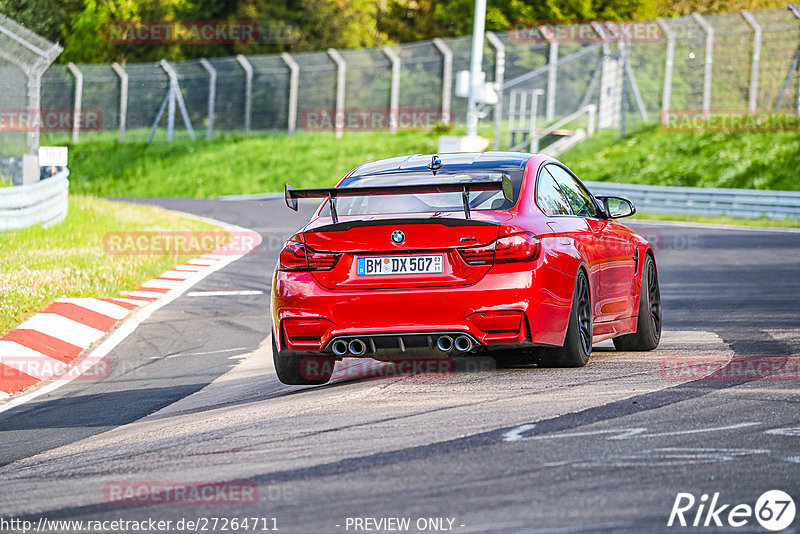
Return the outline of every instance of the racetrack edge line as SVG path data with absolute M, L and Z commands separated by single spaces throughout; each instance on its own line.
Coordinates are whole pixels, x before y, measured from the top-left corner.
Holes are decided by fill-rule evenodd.
M 135 310 L 129 315 L 121 320 L 111 332 L 97 345 L 89 350 L 88 354 L 84 358 L 80 357 L 82 372 L 71 376 L 54 378 L 54 381 L 28 393 L 22 392 L 8 399 L 4 404 L 0 405 L 0 414 L 24 404 L 42 395 L 52 392 L 69 383 L 88 371 L 108 354 L 154 312 L 173 301 L 211 274 L 218 271 L 243 257 L 246 253 L 231 255 L 214 263 L 202 271 L 197 273 L 191 283 L 171 291 L 158 299 Z M 258 232 L 222 221 L 211 218 L 199 216 L 174 210 L 165 210 L 180 216 L 205 222 L 216 225 L 230 231 L 238 231 L 251 232 L 257 237 L 257 242 L 253 248 L 254 251 L 261 243 L 261 237 Z

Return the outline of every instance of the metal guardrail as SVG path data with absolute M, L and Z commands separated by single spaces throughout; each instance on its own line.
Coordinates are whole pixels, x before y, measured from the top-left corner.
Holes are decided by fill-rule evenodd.
M 655 186 L 606 182 L 585 182 L 594 195 L 622 196 L 631 200 L 639 211 L 645 212 L 739 217 L 743 218 L 800 219 L 800 192 L 739 189 L 683 187 L 669 186 Z
M 0 188 L 0 231 L 18 230 L 35 225 L 49 226 L 65 219 L 68 212 L 68 205 L 69 171 L 66 169 L 53 176 L 32 184 Z

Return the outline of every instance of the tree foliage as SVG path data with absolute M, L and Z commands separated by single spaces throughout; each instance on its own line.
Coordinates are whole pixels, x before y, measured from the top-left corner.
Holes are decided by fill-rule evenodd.
M 474 0 L 0 0 L 0 11 L 49 39 L 61 43 L 66 50 L 58 60 L 84 63 L 117 61 L 121 62 L 150 61 L 163 58 L 177 60 L 201 57 L 229 56 L 236 53 L 257 54 L 291 51 L 323 50 L 329 47 L 356 48 L 450 36 L 469 35 L 472 31 Z M 516 21 L 639 20 L 686 14 L 695 11 L 710 13 L 783 6 L 775 0 L 652 0 L 488 0 L 486 26 L 488 30 L 507 31 Z M 107 37 L 108 24 L 121 21 L 265 21 L 286 28 L 281 38 L 255 44 L 114 44 Z

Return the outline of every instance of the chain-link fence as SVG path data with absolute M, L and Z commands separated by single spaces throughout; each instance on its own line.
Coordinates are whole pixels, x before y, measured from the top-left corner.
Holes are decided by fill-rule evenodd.
M 531 127 L 533 101 L 537 101 L 536 126 L 554 139 L 588 126 L 587 105 L 597 110 L 597 127 L 625 129 L 642 122 L 657 122 L 667 110 L 774 110 L 798 112 L 800 13 L 795 7 L 786 9 L 661 19 L 649 22 L 642 39 L 626 25 L 590 23 L 544 28 L 533 25 L 521 33 L 518 29 L 487 39 L 483 67 L 488 82 L 495 82 L 500 106 L 486 106 L 483 127 L 488 129 L 494 113 L 502 114 L 493 126 L 501 148 L 512 146 L 511 130 L 518 130 L 518 141 Z M 456 96 L 458 72 L 469 69 L 471 42 L 469 36 L 420 42 L 381 48 L 213 59 L 172 63 L 191 124 L 201 138 L 241 132 L 348 131 L 413 127 L 431 127 L 437 123 L 465 122 L 467 99 Z M 170 92 L 170 79 L 163 64 L 156 64 L 54 66 L 43 75 L 42 107 L 75 107 L 80 77 L 83 109 L 96 111 L 101 120 L 81 126 L 81 132 L 52 132 L 53 141 L 80 136 L 118 132 L 127 140 L 145 140 Z M 175 120 L 178 136 L 187 130 L 178 113 Z M 157 126 L 166 126 L 169 113 L 163 113 Z M 399 61 L 399 70 L 393 70 L 393 56 Z
M 41 108 L 47 108 L 40 101 L 40 82 L 43 73 L 61 51 L 59 47 L 4 16 L 0 14 L 0 185 L 20 184 L 24 181 L 39 180 L 39 170 L 37 160 L 40 125 L 41 121 L 70 120 L 69 114 L 63 118 L 57 113 L 43 113 Z

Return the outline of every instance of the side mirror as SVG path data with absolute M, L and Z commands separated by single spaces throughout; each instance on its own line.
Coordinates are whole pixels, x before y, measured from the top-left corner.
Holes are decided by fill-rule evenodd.
M 602 202 L 607 216 L 611 218 L 620 218 L 632 216 L 636 213 L 636 209 L 630 200 L 621 197 L 601 196 L 596 198 Z

